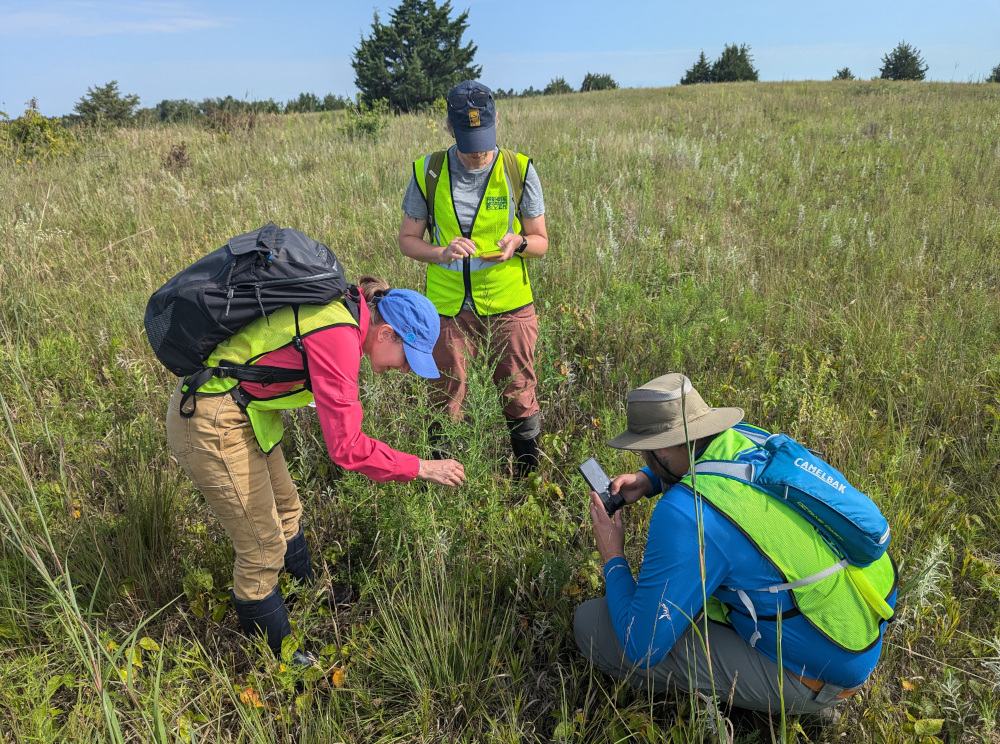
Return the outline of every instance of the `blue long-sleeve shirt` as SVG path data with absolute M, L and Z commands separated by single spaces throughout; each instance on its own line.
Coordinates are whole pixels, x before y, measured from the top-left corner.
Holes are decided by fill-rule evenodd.
M 705 574 L 704 585 L 700 576 L 698 508 L 691 490 L 676 485 L 659 499 L 651 518 L 644 557 L 636 582 L 625 558 L 614 558 L 604 566 L 609 608 L 614 628 L 629 661 L 646 668 L 662 660 L 701 610 L 707 597 L 714 595 L 734 609 L 728 617 L 735 630 L 748 642 L 755 630 L 753 618 L 739 611 L 743 604 L 734 592 L 725 590 L 723 586 L 752 589 L 783 583 L 782 577 L 737 527 L 705 501 L 701 502 Z M 881 640 L 867 652 L 856 654 L 841 649 L 816 630 L 801 614 L 782 620 L 781 639 L 783 666 L 794 672 L 848 688 L 861 685 L 875 667 L 881 652 Z M 787 591 L 775 593 L 751 592 L 758 618 L 795 608 Z M 770 659 L 777 662 L 777 623 L 761 620 L 756 629 L 762 634 L 754 648 Z M 659 482 L 647 471 L 657 491 Z M 889 601 L 895 604 L 895 593 Z

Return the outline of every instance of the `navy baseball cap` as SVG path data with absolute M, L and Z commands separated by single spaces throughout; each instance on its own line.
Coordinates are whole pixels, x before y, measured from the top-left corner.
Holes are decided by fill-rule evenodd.
M 460 83 L 453 88 L 447 97 L 448 117 L 455 135 L 458 148 L 463 153 L 492 151 L 496 147 L 495 108 L 492 92 L 488 87 L 477 81 L 469 80 Z
M 432 353 L 440 332 L 440 319 L 436 309 L 429 299 L 417 292 L 405 289 L 393 289 L 373 300 L 383 318 L 402 340 L 407 361 L 412 371 L 421 377 L 435 379 L 440 375 Z

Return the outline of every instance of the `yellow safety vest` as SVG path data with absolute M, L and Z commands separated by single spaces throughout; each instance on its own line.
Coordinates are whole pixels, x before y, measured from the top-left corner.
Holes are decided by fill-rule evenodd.
M 477 314 L 485 316 L 511 311 L 529 305 L 533 299 L 526 263 L 522 256 L 515 254 L 510 260 L 498 263 L 486 261 L 474 256 L 459 262 L 428 265 L 426 294 L 441 315 L 453 317 L 459 313 L 467 292 L 471 295 Z M 484 195 L 469 233 L 465 233 L 460 227 L 452 198 L 448 154 L 444 159 L 434 195 L 434 213 L 429 222 L 433 244 L 440 246 L 447 245 L 455 237 L 464 236 L 472 240 L 480 254 L 496 253 L 498 241 L 508 233 L 520 234 L 521 227 L 511 195 L 511 186 L 506 170 L 512 167 L 518 168 L 523 182 L 530 159 L 518 152 L 515 163 L 505 163 L 502 153 L 498 152 L 494 160 Z M 414 162 L 414 175 L 423 196 L 427 198 L 426 162 L 430 155 Z
M 221 367 L 226 363 L 255 365 L 267 354 L 295 343 L 296 339 L 331 327 L 348 325 L 356 327 L 360 325 L 342 299 L 326 305 L 287 306 L 249 324 L 231 337 L 220 343 L 205 362 L 206 367 Z M 250 401 L 245 406 L 259 446 L 267 454 L 282 440 L 283 426 L 280 411 L 304 406 L 314 400 L 312 392 L 308 388 L 308 372 L 304 369 L 302 382 L 294 384 L 288 391 L 267 399 L 255 399 L 245 394 L 240 396 Z M 228 393 L 240 383 L 236 379 L 214 377 L 197 389 L 199 395 L 219 395 Z
M 887 602 L 896 588 L 897 574 L 888 552 L 866 568 L 848 566 L 843 570 L 830 570 L 842 559 L 820 535 L 808 520 L 782 501 L 743 482 L 722 476 L 696 473 L 694 480 L 689 474 L 681 482 L 717 510 L 741 531 L 783 577 L 783 583 L 798 585 L 786 589 L 794 605 L 782 613 L 799 612 L 825 637 L 845 650 L 856 653 L 867 651 L 880 640 L 882 626 L 893 613 Z M 732 462 L 757 446 L 737 429 L 729 429 L 714 438 L 697 462 Z M 705 610 L 710 618 L 724 622 L 730 610 L 756 614 L 752 606 L 752 595 L 766 587 L 723 587 L 726 591 L 739 592 L 739 601 L 725 606 L 718 596 L 711 596 Z M 759 622 L 776 622 L 776 618 L 760 618 Z

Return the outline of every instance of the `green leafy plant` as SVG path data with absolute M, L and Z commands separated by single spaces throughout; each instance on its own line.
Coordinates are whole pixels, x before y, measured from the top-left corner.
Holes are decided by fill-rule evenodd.
M 856 80 L 855 76 L 852 72 L 849 67 L 845 67 L 836 71 L 836 75 L 832 78 L 835 80 Z
M 389 124 L 391 114 L 388 100 L 380 99 L 369 103 L 362 101 L 348 106 L 345 117 L 339 126 L 339 130 L 353 140 L 362 139 L 377 141 Z
M 72 132 L 64 127 L 60 122 L 42 116 L 37 109 L 37 101 L 32 98 L 22 116 L 12 120 L 0 111 L 0 150 L 15 163 L 68 155 L 79 148 L 79 142 Z

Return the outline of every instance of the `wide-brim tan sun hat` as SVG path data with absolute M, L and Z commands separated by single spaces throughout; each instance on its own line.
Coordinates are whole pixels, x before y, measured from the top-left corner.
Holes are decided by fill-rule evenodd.
M 674 446 L 723 432 L 740 422 L 744 415 L 743 409 L 733 407 L 713 408 L 708 406 L 685 375 L 678 373 L 667 373 L 628 393 L 626 415 L 628 427 L 626 431 L 607 442 L 609 447 L 631 450 L 653 450 Z

